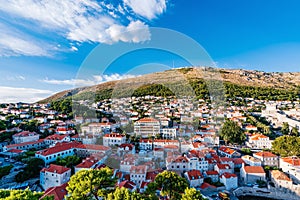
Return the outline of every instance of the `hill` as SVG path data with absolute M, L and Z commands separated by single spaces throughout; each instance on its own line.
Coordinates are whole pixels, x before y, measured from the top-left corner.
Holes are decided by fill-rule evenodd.
M 251 70 L 233 69 L 216 69 L 205 67 L 193 67 L 188 68 L 182 68 L 169 70 L 135 77 L 123 80 L 107 82 L 100 84 L 88 87 L 77 88 L 60 92 L 39 102 L 51 102 L 67 98 L 73 96 L 74 99 L 90 99 L 94 98 L 98 100 L 112 97 L 154 95 L 162 96 L 179 95 L 187 95 L 194 94 L 200 98 L 204 98 L 208 97 L 208 92 L 212 93 L 212 90 L 223 90 L 227 97 L 241 96 L 262 99 L 268 98 L 273 99 L 294 99 L 299 97 L 300 81 L 300 72 L 290 73 L 273 72 L 271 73 Z

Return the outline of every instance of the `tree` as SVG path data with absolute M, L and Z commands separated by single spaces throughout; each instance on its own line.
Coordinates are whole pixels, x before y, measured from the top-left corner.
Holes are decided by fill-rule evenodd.
M 182 194 L 181 200 L 192 200 L 190 199 L 204 200 L 204 199 L 200 191 L 198 191 L 194 188 L 186 188 L 183 195 Z
M 1 199 L 10 200 L 17 200 L 15 199 L 24 200 L 39 200 L 39 199 L 43 194 L 43 192 L 33 192 L 27 188 L 28 189 L 22 190 L 0 190 L 0 197 Z
M 68 195 L 70 195 L 66 198 L 70 200 L 81 199 L 91 199 L 93 198 L 99 200 L 100 198 L 98 197 L 105 197 L 108 192 L 109 192 L 110 188 L 114 187 L 115 183 L 116 183 L 115 179 L 112 178 L 113 174 L 112 170 L 107 167 L 97 170 L 90 169 L 88 170 L 81 170 L 71 177 L 67 187 Z
M 5 130 L 6 129 L 6 125 L 4 121 L 2 120 L 0 120 L 0 130 Z
M 109 193 L 107 197 L 107 200 L 130 200 L 131 198 L 131 196 L 130 191 L 126 188 L 122 187 L 122 188 L 117 187 L 113 193 Z
M 289 129 L 289 124 L 287 122 L 283 122 L 283 124 L 281 128 L 281 130 L 282 134 L 286 135 L 289 134 L 290 130 Z
M 294 136 L 298 136 L 299 133 L 297 128 L 295 127 L 294 126 L 291 130 L 291 131 L 290 135 Z
M 296 136 L 292 136 L 287 135 L 283 136 L 276 138 L 272 144 L 272 150 L 276 153 L 283 157 L 292 156 L 296 156 L 300 155 L 300 147 L 299 149 L 300 143 L 300 138 Z
M 32 158 L 26 162 L 27 164 L 23 171 L 18 173 L 15 178 L 16 181 L 19 182 L 23 182 L 29 179 L 37 177 L 40 175 L 40 171 L 45 165 L 44 161 L 42 159 L 38 158 Z
M 236 122 L 230 120 L 226 120 L 222 127 L 220 131 L 220 136 L 221 136 L 227 145 L 228 141 L 229 143 L 234 144 L 234 143 L 241 144 L 245 141 L 246 137 L 241 128 Z
M 164 171 L 156 176 L 154 183 L 156 187 L 157 188 L 161 188 L 161 195 L 164 196 L 168 196 L 170 200 L 171 199 L 177 199 L 180 194 L 184 192 L 184 189 L 188 187 L 188 184 L 185 178 L 180 177 L 179 175 L 174 172 L 168 171 Z

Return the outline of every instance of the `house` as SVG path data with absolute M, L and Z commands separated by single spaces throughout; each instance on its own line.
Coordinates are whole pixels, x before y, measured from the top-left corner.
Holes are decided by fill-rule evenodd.
M 279 157 L 276 155 L 270 152 L 264 151 L 262 152 L 258 152 L 253 154 L 253 157 L 258 159 L 261 160 L 262 166 L 273 166 L 278 167 L 279 165 Z
M 120 165 L 120 171 L 126 173 L 130 173 L 130 170 L 132 166 L 136 166 L 138 162 L 137 156 L 135 154 L 131 155 L 133 154 L 126 154 L 124 158 L 121 160 Z
M 56 144 L 58 142 L 69 142 L 71 141 L 70 136 L 66 135 L 62 135 L 55 134 L 47 136 L 44 140 L 45 144 L 49 146 Z
M 239 153 L 234 150 L 224 146 L 221 146 L 218 150 L 218 151 L 220 155 L 225 157 L 232 158 L 240 157 L 240 153 Z
M 283 172 L 284 172 L 290 175 L 291 178 L 297 181 L 299 181 L 300 179 L 300 158 L 294 156 L 292 157 L 288 157 L 280 158 L 280 168 L 282 168 Z
M 162 138 L 167 139 L 172 139 L 172 140 L 176 138 L 177 136 L 176 129 L 174 128 L 163 128 L 162 130 L 161 128 Z
M 271 180 L 274 184 L 276 188 L 285 188 L 292 189 L 293 187 L 293 182 L 285 173 L 278 170 L 271 170 L 270 172 L 270 176 Z
M 136 183 L 132 182 L 134 181 L 125 180 L 124 181 L 117 183 L 117 186 L 120 188 L 124 187 L 125 188 L 129 190 L 131 192 L 133 192 L 137 190 L 137 186 Z
M 261 160 L 257 158 L 253 157 L 249 155 L 245 155 L 243 156 L 242 157 L 242 158 L 245 163 L 246 164 L 252 166 L 261 166 Z
M 272 144 L 273 140 L 270 140 L 269 137 L 262 134 L 255 134 L 249 137 L 249 141 L 245 144 L 251 148 L 262 149 L 270 149 L 272 148 Z
M 140 165 L 136 166 L 131 166 L 130 171 L 130 180 L 132 181 L 140 187 L 141 183 L 146 180 L 146 175 L 148 168 L 148 166 L 146 165 Z
M 173 171 L 177 171 L 182 172 L 189 170 L 189 160 L 184 156 L 168 156 L 166 160 L 166 166 L 167 170 Z
M 218 172 L 219 174 L 220 175 L 226 172 L 229 173 L 234 173 L 234 169 L 229 166 L 231 165 L 227 164 L 221 164 L 219 163 L 215 165 L 214 170 Z
M 155 136 L 158 134 L 160 134 L 160 124 L 159 120 L 152 118 L 142 118 L 134 123 L 134 133 L 136 136 L 140 136 L 143 138 L 147 138 L 150 136 Z
M 238 178 L 236 174 L 230 173 L 224 172 L 226 173 L 223 173 L 220 177 L 220 182 L 223 183 L 226 189 L 227 190 L 236 189 L 238 186 Z
M 212 182 L 218 182 L 219 180 L 219 175 L 218 171 L 205 171 L 204 174 L 206 178 L 211 178 Z
M 204 180 L 203 176 L 200 170 L 191 170 L 189 171 L 184 173 L 184 175 L 188 182 L 190 186 L 191 187 L 195 187 L 193 188 L 199 187 L 201 186 Z
M 67 195 L 67 193 L 68 193 L 66 189 L 67 185 L 67 183 L 65 183 L 59 186 L 51 187 L 46 190 L 43 195 L 39 200 L 42 200 L 46 198 L 47 197 L 53 197 L 53 200 L 63 200 L 65 199 L 65 195 Z
M 257 127 L 253 125 L 247 125 L 245 128 L 245 130 L 250 131 L 257 131 Z
M 105 134 L 105 136 L 103 138 L 103 145 L 106 146 L 111 146 L 120 145 L 126 142 L 126 138 L 125 134 L 116 133 L 113 133 L 109 134 Z
M 75 153 L 74 148 L 79 144 L 76 142 L 72 142 L 68 143 L 62 142 L 63 143 L 58 143 L 54 146 L 40 151 L 38 151 L 35 153 L 35 157 L 38 158 L 42 159 L 45 163 L 46 164 L 56 161 L 57 158 L 59 157 L 64 158 L 68 156 L 74 155 Z
M 97 153 L 99 154 L 94 154 L 86 158 L 79 164 L 75 166 L 75 173 L 79 171 L 79 170 L 86 169 L 95 169 L 96 167 L 101 165 L 104 164 L 107 158 L 107 156 L 103 153 Z
M 245 183 L 255 184 L 257 180 L 267 181 L 266 180 L 266 174 L 264 170 L 261 166 L 243 166 L 241 169 L 240 174 L 242 181 Z
M 4 145 L 3 151 L 5 152 L 10 150 L 13 149 L 23 150 L 38 149 L 45 147 L 44 139 L 39 139 L 38 141 L 24 142 L 25 143 L 12 144 L 5 146 Z
M 49 164 L 51 165 L 47 168 L 43 168 L 40 172 L 40 183 L 43 188 L 44 189 L 46 190 L 51 187 L 59 186 L 63 184 L 68 182 L 70 179 L 71 173 L 71 169 L 66 167 L 52 164 Z
M 126 143 L 119 145 L 117 152 L 118 152 L 118 155 L 131 154 L 135 154 L 135 145 L 131 144 L 127 144 Z
M 36 132 L 22 131 L 24 132 L 17 133 L 12 136 L 13 141 L 15 144 L 19 144 L 22 143 L 35 141 L 39 140 L 39 134 L 36 133 Z

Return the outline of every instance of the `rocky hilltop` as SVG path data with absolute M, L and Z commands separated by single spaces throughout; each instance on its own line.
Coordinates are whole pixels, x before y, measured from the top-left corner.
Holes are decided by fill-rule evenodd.
M 118 93 L 118 91 L 124 89 L 129 90 L 132 92 L 140 87 L 144 87 L 148 85 L 159 84 L 169 87 L 176 85 L 181 87 L 183 86 L 187 87 L 193 81 L 201 80 L 205 82 L 207 80 L 218 80 L 225 83 L 230 83 L 239 86 L 244 86 L 268 88 L 273 88 L 279 90 L 290 90 L 299 89 L 300 85 L 300 72 L 289 72 L 285 73 L 281 72 L 266 72 L 253 70 L 233 69 L 217 69 L 205 67 L 188 67 L 182 68 L 175 69 L 143 75 L 132 78 L 116 81 L 107 82 L 92 86 L 77 88 L 60 92 L 39 102 L 50 102 L 72 96 L 77 97 L 90 93 Z

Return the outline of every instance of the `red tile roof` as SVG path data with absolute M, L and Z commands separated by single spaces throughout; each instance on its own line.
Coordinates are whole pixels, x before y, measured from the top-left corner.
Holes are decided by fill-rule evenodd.
M 204 182 L 200 187 L 202 189 L 212 188 L 216 188 L 216 186 L 211 185 L 208 183 Z
M 143 118 L 139 120 L 137 121 L 139 122 L 160 122 L 156 119 L 152 118 Z
M 206 171 L 206 174 L 209 175 L 218 175 L 218 172 L 216 171 Z
M 235 174 L 230 173 L 226 172 L 224 173 L 220 176 L 224 176 L 226 179 L 230 178 L 234 177 L 233 178 L 238 176 Z
M 119 185 L 117 186 L 121 188 L 124 187 L 131 190 L 135 187 L 136 187 L 136 184 L 135 183 L 131 181 L 126 180 L 124 181 L 123 181 L 116 185 Z
M 296 157 L 284 157 L 286 158 L 281 158 L 283 162 L 286 162 L 293 166 L 300 166 L 300 158 Z
M 246 173 L 265 173 L 264 169 L 260 166 L 244 166 L 244 169 Z
M 60 200 L 64 199 L 64 196 L 67 195 L 67 189 L 66 191 L 67 183 L 65 183 L 60 186 L 52 187 L 47 189 L 44 194 L 40 199 L 41 200 L 45 198 L 47 196 L 53 196 L 54 198 L 54 200 Z
M 76 147 L 80 143 L 76 142 L 71 142 L 67 143 L 65 142 L 61 142 L 63 143 L 58 143 L 53 147 L 48 148 L 37 152 L 35 153 L 38 154 L 45 156 L 51 155 L 56 153 L 72 149 Z
M 270 152 L 265 152 L 267 151 L 263 152 L 260 152 L 254 153 L 254 155 L 262 157 L 278 157 L 276 155 Z
M 27 142 L 16 144 L 7 145 L 6 147 L 9 148 L 17 147 L 29 145 L 34 144 L 43 143 L 44 141 L 44 139 L 40 139 L 36 141 Z
M 62 174 L 72 169 L 62 166 L 53 164 L 49 164 L 51 165 L 47 168 L 44 168 L 40 171 L 45 172 L 50 172 L 60 174 Z
M 22 132 L 14 134 L 13 137 L 26 137 L 35 135 L 39 135 L 35 132 L 23 131 Z
M 203 175 L 202 175 L 200 170 L 190 170 L 192 171 L 188 171 L 187 174 L 189 178 L 189 180 L 192 180 L 199 179 L 203 178 Z
M 221 151 L 227 154 L 231 154 L 230 155 L 234 153 L 235 151 L 235 150 L 228 148 L 224 146 L 223 146 L 219 148 L 219 151 Z
M 231 169 L 229 165 L 227 164 L 217 164 L 217 167 L 220 169 Z
M 18 154 L 19 153 L 23 153 L 25 151 L 23 150 L 15 149 L 11 149 L 6 152 L 17 153 Z

